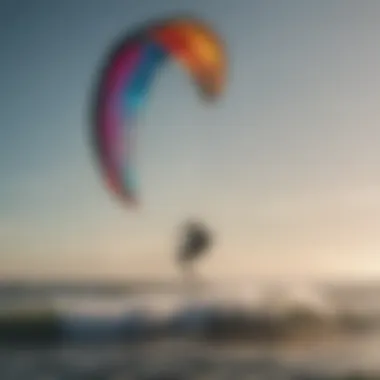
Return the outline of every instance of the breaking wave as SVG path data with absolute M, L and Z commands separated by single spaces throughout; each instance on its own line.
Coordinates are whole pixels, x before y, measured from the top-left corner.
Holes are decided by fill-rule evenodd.
M 44 336 L 48 339 L 55 339 L 73 341 L 119 341 L 161 339 L 176 337 L 183 337 L 220 342 L 226 341 L 249 342 L 277 341 L 311 337 L 325 336 L 324 333 L 332 334 L 353 333 L 372 328 L 380 322 L 379 311 L 373 308 L 374 302 L 360 294 L 356 296 L 353 291 L 346 292 L 324 287 L 288 286 L 264 287 L 230 284 L 217 284 L 187 288 L 173 287 L 172 291 L 152 291 L 108 298 L 90 297 L 75 298 L 62 295 L 49 301 L 49 307 L 32 302 L 33 307 L 18 307 L 3 313 L 0 317 L 0 335 L 12 339 L 31 339 Z M 378 298 L 378 292 L 372 296 Z

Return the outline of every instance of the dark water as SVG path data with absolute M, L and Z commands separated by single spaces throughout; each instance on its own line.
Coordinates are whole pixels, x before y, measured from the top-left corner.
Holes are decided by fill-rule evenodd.
M 81 347 L 52 347 L 41 349 L 3 349 L 0 353 L 0 373 L 1 379 L 39 380 L 46 379 L 102 379 L 106 380 L 127 379 L 160 379 L 159 375 L 167 374 L 179 379 L 275 379 L 328 378 L 327 376 L 346 374 L 360 371 L 374 374 L 379 358 L 379 353 L 364 351 L 358 359 L 354 353 L 350 354 L 344 344 L 333 347 L 322 346 L 290 348 L 270 352 L 261 348 L 216 348 L 198 344 L 166 342 L 160 342 L 147 347 L 115 346 L 110 345 Z
M 21 316 L 42 318 L 49 313 L 48 325 L 53 319 L 64 339 L 42 345 L 33 340 L 15 344 L 4 340 L 0 333 L 0 380 L 87 379 L 117 380 L 122 379 L 289 379 L 325 378 L 324 376 L 359 372 L 380 374 L 380 334 L 377 325 L 380 297 L 380 287 L 372 285 L 317 286 L 293 285 L 285 290 L 283 284 L 275 291 L 271 287 L 245 283 L 209 284 L 191 294 L 174 284 L 94 285 L 41 285 L 33 287 L 23 284 L 4 284 L 0 290 L 0 310 L 3 316 L 12 315 L 12 322 Z M 244 340 L 245 330 L 240 327 L 237 339 L 201 340 L 206 325 L 210 326 L 210 317 L 238 309 L 254 316 L 263 311 L 282 316 L 290 315 L 300 308 L 317 317 L 318 323 L 311 326 L 298 319 L 293 321 L 290 335 L 285 339 L 259 341 L 254 336 Z M 340 331 L 338 323 L 332 324 L 332 320 L 342 314 L 354 317 L 366 327 L 355 331 Z M 153 340 L 147 332 L 160 325 L 171 326 Z M 221 336 L 234 324 L 242 324 L 241 319 L 232 323 L 229 318 L 218 332 Z M 125 339 L 137 330 L 149 339 Z M 168 321 L 177 322 L 174 328 Z

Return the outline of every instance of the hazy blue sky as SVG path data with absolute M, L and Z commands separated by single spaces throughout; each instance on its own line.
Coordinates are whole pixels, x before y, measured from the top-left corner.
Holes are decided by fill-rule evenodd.
M 268 275 L 380 275 L 380 2 L 341 0 L 234 0 L 63 0 L 0 0 L 0 100 L 0 276 L 92 276 L 109 277 L 149 275 L 170 276 L 175 273 L 172 257 L 174 227 L 188 215 L 201 216 L 218 234 L 218 243 L 210 257 L 201 265 L 205 276 Z M 95 74 L 109 43 L 117 36 L 147 19 L 188 10 L 209 21 L 226 40 L 231 60 L 229 85 L 225 96 L 215 107 L 204 107 L 185 72 L 177 65 L 167 66 L 152 90 L 139 130 L 138 169 L 141 185 L 142 210 L 132 211 L 121 207 L 104 188 L 94 164 L 88 133 L 89 97 Z

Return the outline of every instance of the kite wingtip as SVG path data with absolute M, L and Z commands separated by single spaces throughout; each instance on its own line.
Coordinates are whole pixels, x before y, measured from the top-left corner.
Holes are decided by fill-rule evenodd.
M 136 210 L 136 209 L 140 208 L 140 203 L 138 199 L 136 197 L 130 196 L 128 199 L 128 204 L 129 208 Z

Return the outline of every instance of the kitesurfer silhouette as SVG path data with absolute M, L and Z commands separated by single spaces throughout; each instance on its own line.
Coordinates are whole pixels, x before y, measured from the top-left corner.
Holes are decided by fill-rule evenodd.
M 188 272 L 192 267 L 194 261 L 204 255 L 210 247 L 212 243 L 212 238 L 211 233 L 207 227 L 203 223 L 196 221 L 191 221 L 186 222 L 183 227 L 183 231 L 179 249 L 178 251 L 177 258 L 181 267 L 184 272 Z

